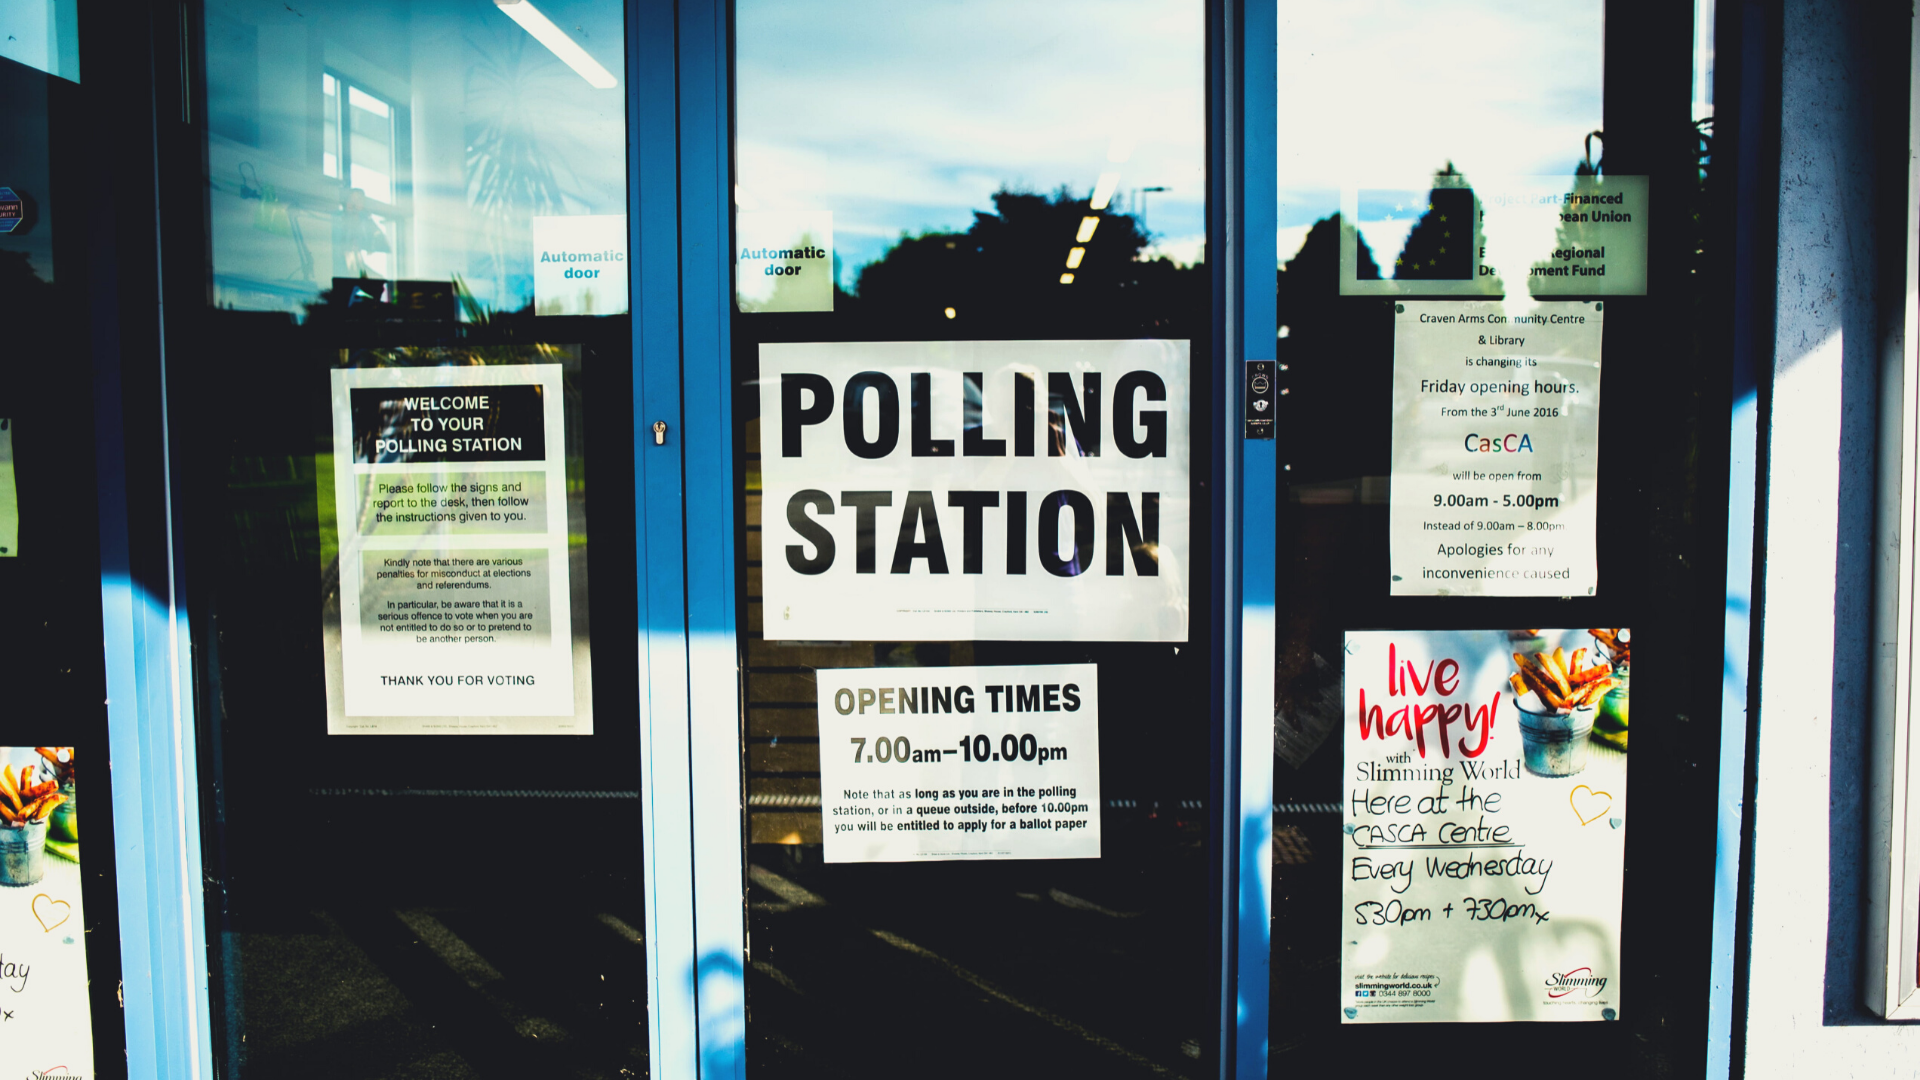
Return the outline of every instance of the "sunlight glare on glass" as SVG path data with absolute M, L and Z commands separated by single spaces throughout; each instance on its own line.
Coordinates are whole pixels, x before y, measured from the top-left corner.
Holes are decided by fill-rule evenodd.
M 1110 201 L 1118 181 L 1119 175 L 1118 171 L 1110 171 L 1100 174 L 1090 201 L 1090 208 L 1097 211 L 1106 209 Z
M 1059 284 L 1069 284 L 1073 283 L 1075 276 L 1072 272 L 1061 273 Z
M 1090 215 L 1083 217 L 1075 237 L 1077 243 L 1084 244 L 1090 241 L 1094 235 L 1100 220 L 1099 217 Z
M 949 306 L 944 309 L 944 314 L 947 319 L 951 320 L 957 318 L 957 313 L 954 307 Z
M 1070 269 L 1077 269 L 1080 265 L 1085 255 L 1086 248 L 1077 246 L 1070 249 L 1066 262 L 1066 266 Z
M 530 0 L 495 0 L 496 6 L 596 89 L 614 89 L 618 81 L 611 73 L 534 6 Z

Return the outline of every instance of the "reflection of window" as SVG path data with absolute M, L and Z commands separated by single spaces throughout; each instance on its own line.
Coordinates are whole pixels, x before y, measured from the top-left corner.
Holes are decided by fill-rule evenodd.
M 330 73 L 323 73 L 323 172 L 329 177 L 345 179 L 349 188 L 362 190 L 368 200 L 391 205 L 394 201 L 394 108 L 388 101 Z
M 323 73 L 322 166 L 324 175 L 344 181 L 341 202 L 341 215 L 336 236 L 336 272 L 352 276 L 390 277 L 394 274 L 392 216 L 374 209 L 395 204 L 395 109 L 388 101 L 332 73 Z

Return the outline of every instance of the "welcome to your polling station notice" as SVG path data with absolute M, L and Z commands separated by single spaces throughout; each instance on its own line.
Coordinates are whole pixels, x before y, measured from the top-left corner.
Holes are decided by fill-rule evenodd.
M 576 678 L 575 602 L 572 588 L 561 364 L 509 364 L 467 367 L 351 369 L 333 371 L 333 501 L 338 532 L 339 608 L 322 623 L 329 639 L 329 733 L 589 734 L 592 728 L 584 678 Z
M 1603 302 L 1411 302 L 1395 304 L 1390 565 L 1392 595 L 1586 596 L 1597 589 L 1597 514 Z

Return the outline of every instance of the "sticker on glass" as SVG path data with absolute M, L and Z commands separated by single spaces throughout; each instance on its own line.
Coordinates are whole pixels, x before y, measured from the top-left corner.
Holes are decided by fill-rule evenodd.
M 598 315 L 623 314 L 629 310 L 629 274 L 627 260 L 628 225 L 626 215 L 579 215 L 571 216 L 537 216 L 532 219 L 534 306 L 536 315 Z
M 1343 191 L 1341 213 L 1340 290 L 1343 295 L 1432 296 L 1594 296 L 1645 295 L 1647 288 L 1648 177 L 1602 175 L 1474 177 L 1444 171 L 1418 189 L 1355 187 Z
M 735 215 L 736 275 L 736 303 L 741 312 L 826 312 L 834 310 L 833 214 L 829 211 L 741 211 Z

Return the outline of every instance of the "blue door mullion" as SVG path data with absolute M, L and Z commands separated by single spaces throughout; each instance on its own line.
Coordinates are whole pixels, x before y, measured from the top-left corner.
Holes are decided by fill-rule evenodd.
M 694 896 L 700 1077 L 704 1080 L 739 1080 L 745 1070 L 745 946 L 740 704 L 735 578 L 737 551 L 729 321 L 731 309 L 730 207 L 731 203 L 730 5 L 724 0 L 682 0 L 679 20 L 682 333 L 686 446 L 686 538 L 694 859 Z
M 697 1075 L 694 987 L 692 849 L 683 502 L 680 313 L 675 18 L 672 0 L 635 0 L 627 9 L 631 285 L 636 546 L 639 617 L 642 831 L 646 897 L 650 1070 L 652 1077 L 688 1080 Z M 657 419 L 668 425 L 664 442 L 656 444 L 652 426 Z
M 1240 720 L 1237 759 L 1228 766 L 1238 771 L 1235 984 L 1235 1045 L 1233 1076 L 1240 1080 L 1260 1080 L 1268 1075 L 1271 908 L 1271 827 L 1272 823 L 1277 499 L 1279 469 L 1276 439 L 1242 441 L 1241 473 Z M 1277 329 L 1277 6 L 1270 0 L 1239 0 L 1234 86 L 1237 159 L 1231 182 L 1236 244 L 1231 251 L 1238 305 L 1231 331 L 1241 361 L 1273 358 Z M 1237 430 L 1245 406 L 1241 403 L 1232 419 Z

